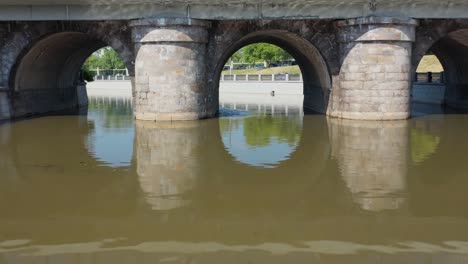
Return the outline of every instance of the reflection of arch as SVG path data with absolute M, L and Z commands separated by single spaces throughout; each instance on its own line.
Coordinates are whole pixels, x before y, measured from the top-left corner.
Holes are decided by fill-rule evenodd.
M 219 79 L 224 66 L 227 60 L 239 49 L 250 44 L 261 42 L 273 44 L 285 50 L 295 58 L 303 74 L 304 88 L 304 106 L 313 110 L 324 113 L 328 102 L 329 89 L 331 88 L 331 78 L 327 64 L 317 48 L 307 40 L 291 32 L 284 30 L 263 30 L 251 33 L 245 36 L 228 47 L 222 54 L 215 68 L 215 77 L 214 82 L 219 86 Z
M 86 146 L 91 156 L 111 167 L 124 167 L 130 165 L 133 154 L 133 148 L 134 128 L 131 102 L 131 98 L 116 98 L 90 97 L 89 100 L 88 110 L 86 119 L 88 124 L 92 124 L 88 133 L 86 142 Z M 114 143 L 119 141 L 119 145 Z
M 0 144 L 2 148 L 0 155 L 8 152 L 9 159 L 1 158 L 12 163 L 14 171 L 10 174 L 5 170 L 4 163 L 0 165 L 2 173 L 6 173 L 11 178 L 2 179 L 2 195 L 14 197 L 22 197 L 16 200 L 17 208 L 40 208 L 44 210 L 34 216 L 38 217 L 49 215 L 53 212 L 71 212 L 78 208 L 85 209 L 80 215 L 95 215 L 103 212 L 95 208 L 107 208 L 114 212 L 125 210 L 132 206 L 127 197 L 133 196 L 136 188 L 133 175 L 127 169 L 118 170 L 110 168 L 90 155 L 86 148 L 86 138 L 90 131 L 92 125 L 85 119 L 54 116 L 30 120 L 26 122 L 14 123 L 10 126 L 0 126 L 11 129 L 11 138 L 7 146 Z M 121 208 L 110 209 L 106 203 L 106 199 L 100 199 L 109 195 Z M 5 184 L 5 179 L 15 185 L 9 186 Z M 125 186 L 125 192 L 117 186 Z M 8 189 L 8 193 L 3 191 Z
M 265 116 L 253 116 L 241 118 L 221 118 L 219 121 L 222 141 L 229 154 L 238 161 L 245 164 L 257 167 L 273 168 L 283 161 L 288 159 L 295 151 L 299 144 L 302 128 L 302 116 L 272 116 L 269 115 Z

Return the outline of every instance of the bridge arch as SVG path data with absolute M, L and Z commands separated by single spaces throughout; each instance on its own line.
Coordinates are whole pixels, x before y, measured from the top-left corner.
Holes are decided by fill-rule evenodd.
M 109 22 L 72 22 L 66 25 L 57 23 L 48 22 L 39 24 L 17 24 L 9 35 L 5 45 L 1 48 L 3 54 L 10 55 L 1 63 L 3 64 L 0 81 L 2 86 L 7 88 L 10 92 L 10 101 L 13 117 L 17 117 L 60 110 L 73 108 L 79 105 L 81 96 L 83 105 L 87 102 L 85 87 L 80 83 L 79 72 L 84 62 L 92 53 L 101 48 L 108 46 L 115 50 L 123 59 L 131 76 L 134 76 L 133 58 L 133 47 L 130 36 L 130 31 L 126 29 L 125 24 Z
M 424 56 L 428 54 L 434 54 L 440 62 L 444 70 L 443 81 L 445 84 L 445 92 L 442 104 L 455 108 L 462 109 L 468 109 L 468 62 L 466 58 L 468 58 L 468 23 L 465 21 L 429 21 L 422 24 L 419 30 L 415 47 L 413 53 L 413 71 L 415 71 Z
M 251 44 L 260 43 L 267 43 L 275 45 L 283 49 L 295 58 L 302 73 L 304 85 L 304 107 L 316 112 L 325 113 L 327 107 L 329 92 L 332 85 L 332 81 L 329 67 L 321 53 L 311 42 L 297 34 L 286 30 L 278 29 L 270 29 L 266 30 L 261 30 L 249 33 L 237 40 L 230 43 L 221 53 L 220 57 L 216 61 L 216 65 L 214 68 L 214 76 L 211 78 L 216 87 L 216 94 L 218 94 L 220 77 L 225 64 L 232 55 L 240 49 Z

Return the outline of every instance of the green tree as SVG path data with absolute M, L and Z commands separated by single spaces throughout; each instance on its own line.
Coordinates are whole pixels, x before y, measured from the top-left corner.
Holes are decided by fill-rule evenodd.
M 126 69 L 125 64 L 123 60 L 116 51 L 110 48 L 104 48 L 97 51 L 90 56 L 85 62 L 82 68 L 85 69 L 94 69 L 98 68 L 103 69 Z
M 87 81 L 91 81 L 96 74 L 96 68 L 104 70 L 117 69 L 125 69 L 125 63 L 116 51 L 108 47 L 99 50 L 93 53 L 85 62 L 82 67 L 82 71 L 84 72 L 84 76 Z
M 112 49 L 106 49 L 101 58 L 103 68 L 108 69 L 124 69 L 126 68 L 124 63 L 122 59 L 116 51 Z
M 99 66 L 100 68 L 100 59 L 97 55 L 93 54 L 85 61 L 85 62 L 82 68 L 85 69 L 89 70 L 98 68 Z
M 243 47 L 230 58 L 235 61 L 253 64 L 257 62 L 261 62 L 265 61 L 269 68 L 274 61 L 289 60 L 294 58 L 291 55 L 281 48 L 275 45 L 267 43 L 256 43 Z

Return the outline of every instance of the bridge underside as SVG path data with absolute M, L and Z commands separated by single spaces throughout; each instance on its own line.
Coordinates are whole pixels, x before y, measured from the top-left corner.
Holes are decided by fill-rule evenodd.
M 444 102 L 455 107 L 466 107 L 468 103 L 468 65 L 465 59 L 468 54 L 468 19 L 423 20 L 377 17 L 365 17 L 345 20 L 309 19 L 238 20 L 227 21 L 174 18 L 141 19 L 128 21 L 10 22 L 0 23 L 0 118 L 4 119 L 73 108 L 86 104 L 85 88 L 78 75 L 82 64 L 91 53 L 104 46 L 110 46 L 122 56 L 133 79 L 134 112 L 137 119 L 158 121 L 191 120 L 217 116 L 219 105 L 219 80 L 222 69 L 229 57 L 237 50 L 246 45 L 258 42 L 267 42 L 278 45 L 295 57 L 302 71 L 304 83 L 304 107 L 333 117 L 368 120 L 386 120 L 405 119 L 410 116 L 411 89 L 413 72 L 424 54 L 433 53 L 437 55 L 446 69 L 447 89 Z

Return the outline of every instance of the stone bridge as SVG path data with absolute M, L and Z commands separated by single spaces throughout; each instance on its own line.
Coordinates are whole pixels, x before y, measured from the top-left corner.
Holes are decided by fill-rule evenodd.
M 266 42 L 278 45 L 294 56 L 303 73 L 304 85 L 304 108 L 334 117 L 370 120 L 406 119 L 410 117 L 410 99 L 413 74 L 423 54 L 437 54 L 447 72 L 447 88 L 445 103 L 455 107 L 468 107 L 468 75 L 464 73 L 468 64 L 464 59 L 468 53 L 468 17 L 462 11 L 468 8 L 466 1 L 452 1 L 441 3 L 433 1 L 382 1 L 378 0 L 360 1 L 293 1 L 289 3 L 252 1 L 248 0 L 219 3 L 205 0 L 163 2 L 65 0 L 60 4 L 55 1 L 26 1 L 21 5 L 7 0 L 1 2 L 0 21 L 0 119 L 7 119 L 38 114 L 85 105 L 87 101 L 84 84 L 80 82 L 79 71 L 86 58 L 99 48 L 110 46 L 123 57 L 133 79 L 133 94 L 135 117 L 142 120 L 192 120 L 216 116 L 219 108 L 219 77 L 225 62 L 236 50 L 251 43 Z

